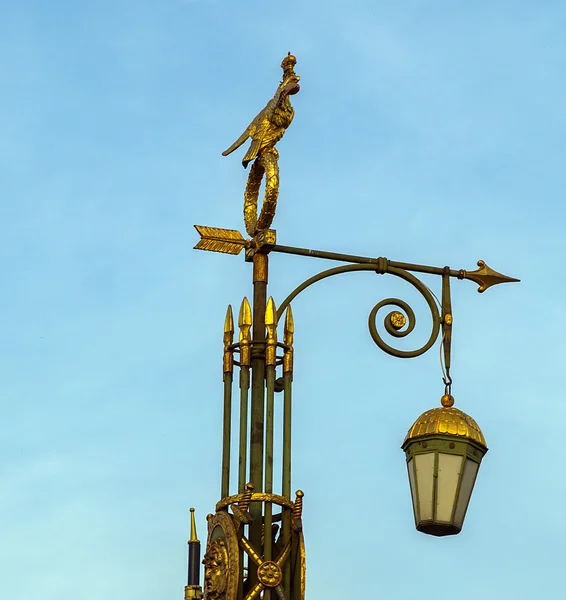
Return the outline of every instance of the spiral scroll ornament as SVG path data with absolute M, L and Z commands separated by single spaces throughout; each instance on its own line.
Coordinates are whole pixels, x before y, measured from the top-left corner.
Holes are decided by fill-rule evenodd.
M 382 350 L 391 355 L 401 358 L 412 358 L 422 355 L 433 346 L 439 335 L 441 321 L 437 305 L 431 292 L 423 283 L 410 273 L 401 269 L 390 268 L 388 272 L 409 282 L 421 293 L 430 308 L 432 320 L 432 329 L 428 340 L 423 346 L 415 350 L 406 351 L 395 348 L 386 343 L 380 335 L 376 325 L 377 314 L 380 309 L 387 306 L 397 307 L 403 311 L 404 315 L 396 311 L 389 312 L 384 320 L 384 326 L 388 334 L 397 338 L 404 338 L 414 330 L 416 323 L 415 313 L 407 303 L 397 298 L 387 298 L 375 305 L 370 314 L 368 321 L 369 328 L 372 339 Z M 400 329 L 396 326 L 400 314 L 407 317 L 408 323 L 405 329 Z
M 404 269 L 389 266 L 384 263 L 377 268 L 375 264 L 361 264 L 347 265 L 326 270 L 308 279 L 299 286 L 278 306 L 278 319 L 294 298 L 311 285 L 326 278 L 348 272 L 369 271 L 381 274 L 387 273 L 403 279 L 416 288 L 428 304 L 431 314 L 432 326 L 429 338 L 423 346 L 414 350 L 401 350 L 393 347 L 384 341 L 377 329 L 376 320 L 378 311 L 387 306 L 396 307 L 404 312 L 394 311 L 389 312 L 383 321 L 387 333 L 396 338 L 404 338 L 414 330 L 416 323 L 416 318 L 413 310 L 405 301 L 395 298 L 387 298 L 375 305 L 370 314 L 368 323 L 371 337 L 380 349 L 393 356 L 401 358 L 412 358 L 422 355 L 432 347 L 439 336 L 441 320 L 438 308 L 432 293 L 419 279 Z

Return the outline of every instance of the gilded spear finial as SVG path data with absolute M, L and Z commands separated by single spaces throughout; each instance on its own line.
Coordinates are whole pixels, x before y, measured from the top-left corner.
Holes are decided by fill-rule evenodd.
M 265 323 L 267 331 L 266 350 L 266 366 L 275 366 L 276 362 L 277 334 L 277 314 L 274 301 L 272 297 L 270 297 L 267 303 L 265 315 Z
M 234 332 L 234 325 L 232 309 L 231 305 L 228 305 L 224 325 L 224 334 L 223 338 L 224 346 L 223 369 L 224 373 L 233 373 L 233 350 L 229 347 L 233 344 Z
M 292 372 L 293 368 L 293 357 L 294 351 L 293 347 L 294 329 L 294 321 L 291 307 L 290 304 L 287 308 L 286 313 L 284 329 L 284 343 L 287 347 L 284 354 L 283 361 L 283 372 Z
M 251 366 L 251 336 L 252 316 L 251 307 L 247 297 L 244 297 L 240 309 L 238 318 L 240 353 L 240 362 L 241 366 Z
M 194 543 L 199 542 L 197 535 L 195 519 L 195 509 L 191 507 L 190 510 L 191 519 L 190 530 L 190 536 L 189 543 Z
M 479 285 L 478 292 L 482 293 L 491 286 L 507 282 L 519 282 L 520 280 L 515 278 L 509 277 L 498 272 L 490 268 L 483 260 L 479 260 L 477 264 L 479 268 L 473 271 L 460 270 L 459 279 L 471 279 Z

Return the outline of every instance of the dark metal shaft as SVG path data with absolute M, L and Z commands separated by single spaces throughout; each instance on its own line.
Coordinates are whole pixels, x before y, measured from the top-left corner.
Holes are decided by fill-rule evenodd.
M 282 495 L 290 500 L 291 494 L 291 416 L 292 384 L 292 373 L 287 371 L 284 375 L 283 439 Z M 283 542 L 284 548 L 290 540 L 291 536 L 291 513 L 290 509 L 282 509 L 282 526 Z M 287 560 L 283 567 L 283 588 L 287 598 L 290 598 L 291 589 L 291 581 L 290 560 Z
M 201 553 L 200 542 L 189 542 L 188 571 L 188 585 L 191 586 L 191 585 L 198 586 L 199 584 L 200 572 L 200 555 Z
M 240 414 L 239 447 L 239 462 L 238 485 L 238 493 L 243 493 L 247 482 L 246 478 L 247 466 L 247 442 L 248 420 L 248 398 L 250 383 L 250 375 L 248 366 L 242 366 L 240 370 Z
M 253 258 L 253 318 L 252 341 L 253 345 L 252 360 L 252 381 L 250 431 L 250 479 L 256 493 L 263 491 L 263 455 L 264 433 L 265 387 L 265 343 L 266 339 L 265 324 L 265 316 L 267 292 L 268 266 L 268 255 L 257 252 Z M 250 512 L 252 519 L 249 529 L 249 539 L 254 548 L 261 550 L 262 522 L 262 504 L 254 501 L 250 506 Z M 250 589 L 257 584 L 257 574 L 254 568 L 249 572 Z
M 231 416 L 231 407 L 232 387 L 233 377 L 232 373 L 224 373 L 224 394 L 223 429 L 222 471 L 221 496 L 223 498 L 229 495 L 230 461 Z
M 265 492 L 269 493 L 273 493 L 273 463 L 274 441 L 274 405 L 275 383 L 276 374 L 275 370 L 275 366 L 268 366 L 267 369 L 266 428 L 266 440 L 265 444 L 266 448 L 265 457 Z M 272 542 L 271 530 L 272 522 L 272 502 L 266 502 L 265 507 L 264 530 L 264 559 L 267 561 L 271 560 Z

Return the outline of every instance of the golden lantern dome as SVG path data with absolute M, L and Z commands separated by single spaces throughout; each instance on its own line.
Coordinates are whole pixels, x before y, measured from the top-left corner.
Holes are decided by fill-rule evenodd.
M 466 438 L 486 447 L 486 441 L 480 428 L 474 419 L 459 409 L 452 407 L 442 407 L 429 410 L 424 413 L 417 419 L 409 430 L 405 439 L 404 443 L 423 436 L 442 434 L 447 435 L 452 435 L 462 438 Z

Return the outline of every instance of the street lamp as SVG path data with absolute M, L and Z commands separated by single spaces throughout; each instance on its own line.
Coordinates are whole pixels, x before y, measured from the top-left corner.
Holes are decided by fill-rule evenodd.
M 443 396 L 443 407 L 427 411 L 418 418 L 410 429 L 402 446 L 405 451 L 416 527 L 419 531 L 436 536 L 455 535 L 461 531 L 481 461 L 487 450 L 485 439 L 477 423 L 470 417 L 458 409 L 451 406 L 452 402 L 450 396 Z
M 194 248 L 236 255 L 245 249 L 245 259 L 253 265 L 253 305 L 243 298 L 237 318 L 238 336 L 235 342 L 235 319 L 230 305 L 224 323 L 223 387 L 224 393 L 221 493 L 214 513 L 207 516 L 208 526 L 207 544 L 204 559 L 204 597 L 208 600 L 305 600 L 306 568 L 302 520 L 303 492 L 298 490 L 291 496 L 291 420 L 294 359 L 294 321 L 290 303 L 304 290 L 326 278 L 358 271 L 398 277 L 415 287 L 429 306 L 432 326 L 428 340 L 417 350 L 399 350 L 386 342 L 377 328 L 377 316 L 381 308 L 393 307 L 382 322 L 388 335 L 401 339 L 413 331 L 416 321 L 412 308 L 402 300 L 390 297 L 376 304 L 368 316 L 371 339 L 386 353 L 401 358 L 419 357 L 431 348 L 441 334 L 445 391 L 441 407 L 425 412 L 412 426 L 402 446 L 405 451 L 417 530 L 439 536 L 456 534 L 461 530 L 481 459 L 488 449 L 477 423 L 455 407 L 451 391 L 450 360 L 453 317 L 449 284 L 452 278 L 475 280 L 481 293 L 494 284 L 518 280 L 496 273 L 481 260 L 474 272 L 351 255 L 278 245 L 275 231 L 270 229 L 275 213 L 279 187 L 278 151 L 274 148 L 295 116 L 289 98 L 299 91 L 299 78 L 295 73 L 296 57 L 289 55 L 282 61 L 283 77 L 274 96 L 224 155 L 230 154 L 251 137 L 251 144 L 242 160 L 244 167 L 252 163 L 244 195 L 244 221 L 248 239 L 237 230 L 195 225 L 201 239 Z M 272 251 L 346 263 L 323 271 L 301 283 L 278 305 L 267 295 L 269 255 Z M 198 571 L 199 547 L 193 520 L 189 548 L 189 575 L 184 598 L 203 598 Z M 282 392 L 281 448 L 274 448 L 275 416 L 275 395 Z M 437 275 L 442 279 L 441 301 L 413 273 Z M 234 418 L 233 399 L 234 369 L 238 367 L 239 411 Z M 238 461 L 231 456 L 231 433 L 236 425 L 238 433 Z M 264 179 L 266 183 L 262 208 L 257 215 L 259 190 Z M 274 462 L 281 461 L 281 482 L 274 483 Z M 283 341 L 278 338 L 279 324 L 283 324 Z M 237 479 L 237 490 L 231 490 L 231 479 Z

